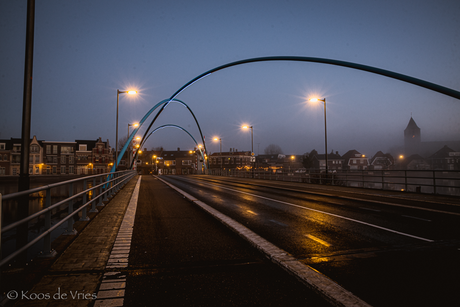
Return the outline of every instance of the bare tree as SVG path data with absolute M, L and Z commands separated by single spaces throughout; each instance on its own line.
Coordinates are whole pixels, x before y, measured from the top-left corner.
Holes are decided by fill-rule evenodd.
M 128 136 L 123 136 L 125 137 L 119 138 L 118 143 L 118 149 L 119 151 L 123 148 L 125 144 L 128 140 Z
M 268 155 L 273 154 L 283 154 L 283 152 L 279 145 L 274 144 L 270 144 L 264 149 L 264 153 Z

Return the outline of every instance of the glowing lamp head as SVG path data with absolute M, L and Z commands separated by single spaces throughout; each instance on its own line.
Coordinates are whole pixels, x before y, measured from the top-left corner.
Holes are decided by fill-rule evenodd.
M 136 91 L 130 90 L 132 91 L 128 91 L 127 93 L 133 95 L 133 94 L 137 94 L 137 91 Z

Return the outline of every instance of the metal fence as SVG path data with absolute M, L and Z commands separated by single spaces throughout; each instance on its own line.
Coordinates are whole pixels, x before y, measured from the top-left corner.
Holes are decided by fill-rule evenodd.
M 16 241 L 21 227 L 25 229 L 26 243 L 4 258 L 0 262 L 0 267 L 9 262 L 43 239 L 43 245 L 42 256 L 47 257 L 51 257 L 55 255 L 55 251 L 51 250 L 51 232 L 67 221 L 67 229 L 65 234 L 72 235 L 76 234 L 74 227 L 74 216 L 81 215 L 80 220 L 86 221 L 90 219 L 87 215 L 87 210 L 91 205 L 90 212 L 97 212 L 97 206 L 104 206 L 103 201 L 106 201 L 121 189 L 137 173 L 132 170 L 112 173 L 99 174 L 47 185 L 20 192 L 3 195 L 0 194 L 0 258 L 2 254 L 1 248 L 2 244 L 1 235 L 9 231 L 16 230 Z M 29 215 L 27 217 L 4 226 L 2 224 L 2 218 L 3 204 L 8 201 L 14 200 L 18 200 L 18 205 L 28 205 L 29 196 L 38 194 L 44 191 L 45 195 L 44 209 Z M 27 238 L 28 224 L 33 220 L 39 219 L 44 219 L 44 227 L 42 233 L 30 241 Z M 68 186 L 68 197 L 53 204 L 51 203 L 52 195 L 52 189 L 61 188 L 63 186 Z M 51 219 L 52 211 L 66 205 L 68 214 L 51 227 Z M 76 191 L 75 186 L 78 184 L 83 187 L 81 191 Z M 80 204 L 77 208 L 73 208 L 76 203 Z
M 460 171 L 456 170 L 370 170 L 331 172 L 327 174 L 318 170 L 308 170 L 304 173 L 288 172 L 258 171 L 253 172 L 250 170 L 234 170 L 228 171 L 213 170 L 210 174 L 217 175 L 282 181 L 303 182 L 317 184 L 327 184 L 340 186 L 366 188 L 388 190 L 414 192 L 421 193 L 460 196 Z

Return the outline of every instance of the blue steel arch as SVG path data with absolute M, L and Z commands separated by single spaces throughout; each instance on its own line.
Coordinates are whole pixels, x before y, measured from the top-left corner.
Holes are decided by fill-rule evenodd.
M 349 62 L 323 58 L 296 56 L 270 56 L 268 57 L 262 57 L 246 59 L 233 62 L 219 66 L 199 75 L 188 82 L 173 94 L 170 98 L 171 101 L 179 94 L 189 86 L 212 73 L 234 66 L 250 63 L 272 61 L 293 61 L 310 62 L 327 64 L 351 68 L 381 75 L 420 86 L 455 98 L 460 100 L 460 92 L 452 89 L 419 79 L 405 75 L 390 71 L 370 66 Z
M 118 156 L 118 160 L 116 165 L 119 165 L 122 157 L 126 151 L 129 145 L 143 124 L 147 119 L 159 106 L 163 105 L 160 111 L 163 111 L 166 106 L 171 102 L 177 102 L 185 106 L 189 111 L 192 115 L 198 127 L 205 151 L 206 153 L 206 146 L 205 148 L 204 138 L 202 134 L 201 128 L 193 112 L 186 103 L 178 99 L 165 99 L 161 101 L 151 108 L 144 116 L 139 123 L 139 126 L 133 130 L 131 134 L 120 152 Z M 141 141 L 142 144 L 146 136 L 152 125 L 161 112 L 158 112 L 154 119 L 150 124 L 148 128 Z M 111 170 L 111 172 L 115 172 L 115 163 Z M 138 152 L 136 150 L 136 158 Z
M 370 66 L 349 62 L 324 58 L 293 56 L 270 56 L 268 57 L 262 57 L 246 59 L 233 62 L 222 65 L 207 71 L 190 80 L 180 88 L 168 99 L 164 100 L 158 104 L 147 113 L 144 120 L 160 105 L 163 104 L 163 105 L 155 117 L 152 121 L 144 135 L 143 139 L 144 139 L 154 122 L 170 102 L 177 101 L 176 97 L 189 86 L 203 78 L 217 71 L 234 66 L 250 63 L 272 61 L 295 61 L 321 63 L 356 69 L 381 75 L 409 83 L 435 91 L 460 100 L 460 92 L 452 89 L 419 79 L 398 73 Z M 130 143 L 134 134 L 141 127 L 138 127 L 133 133 L 129 140 Z M 121 152 L 121 156 L 125 152 L 128 142 L 127 143 Z M 202 138 L 206 153 L 206 147 L 203 136 Z M 195 117 L 195 119 L 199 128 L 198 122 Z M 202 136 L 201 129 L 199 127 L 201 136 Z
M 195 143 L 197 148 L 199 148 L 199 144 L 198 143 L 195 139 L 187 130 L 180 126 L 173 124 L 166 124 L 156 128 L 146 136 L 146 137 L 141 144 L 140 148 L 141 146 L 142 148 L 143 143 L 154 133 L 157 131 L 167 127 L 170 127 L 177 128 L 185 132 L 192 138 Z M 199 149 L 201 155 L 203 159 L 203 161 L 207 161 L 206 160 L 201 149 Z M 205 169 L 207 169 L 206 162 L 205 164 Z M 131 165 L 132 167 L 132 164 Z

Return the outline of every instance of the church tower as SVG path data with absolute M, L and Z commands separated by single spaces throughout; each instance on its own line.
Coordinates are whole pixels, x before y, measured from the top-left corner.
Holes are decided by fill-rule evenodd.
M 405 155 L 408 156 L 415 154 L 420 154 L 421 134 L 421 130 L 417 125 L 413 119 L 412 116 L 404 132 Z

